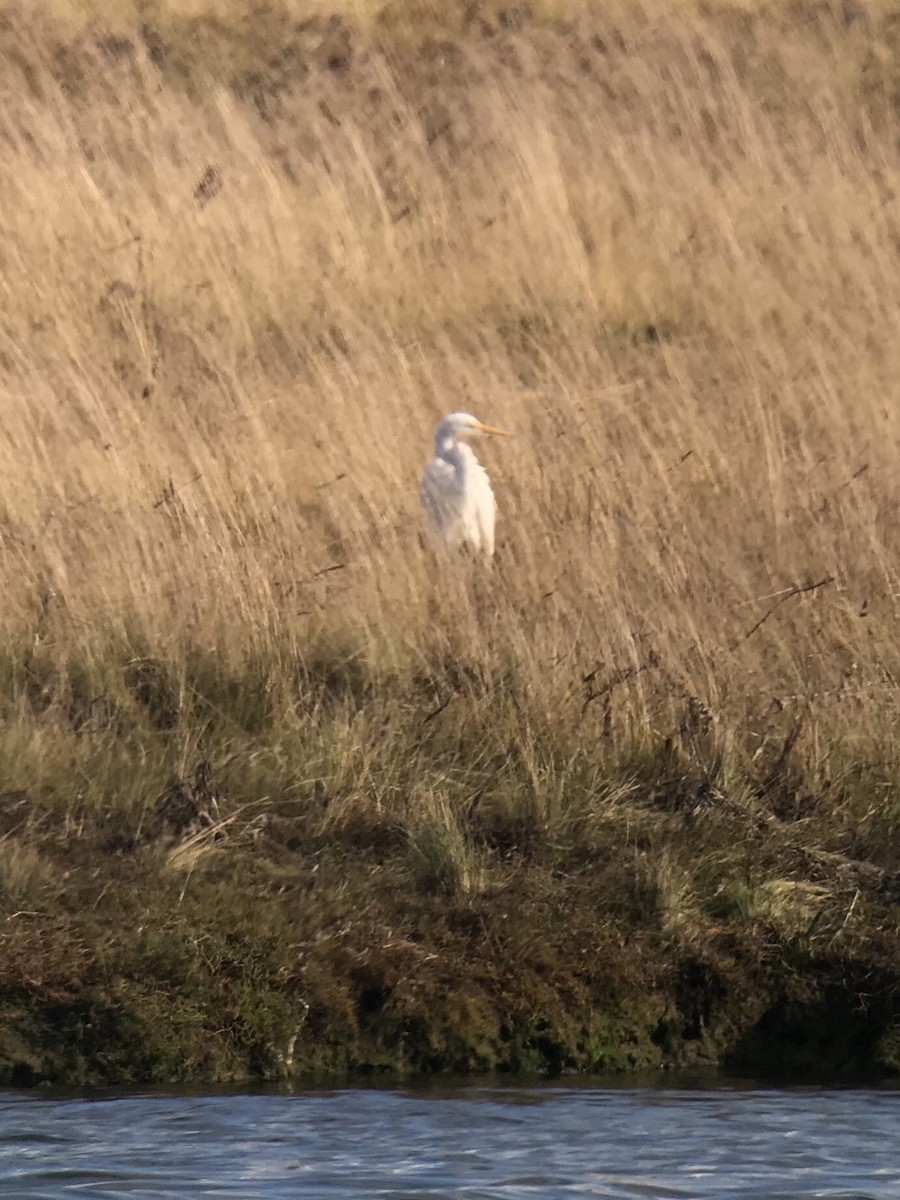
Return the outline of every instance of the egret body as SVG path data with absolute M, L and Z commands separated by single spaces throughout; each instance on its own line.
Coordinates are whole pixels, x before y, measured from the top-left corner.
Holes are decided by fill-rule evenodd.
M 420 486 L 421 503 L 435 538 L 441 546 L 450 551 L 466 547 L 476 554 L 489 558 L 493 555 L 496 503 L 488 476 L 466 439 L 482 436 L 498 435 L 509 436 L 507 431 L 484 424 L 468 413 L 456 412 L 444 418 L 437 428 L 435 436 L 435 455 L 426 466 Z

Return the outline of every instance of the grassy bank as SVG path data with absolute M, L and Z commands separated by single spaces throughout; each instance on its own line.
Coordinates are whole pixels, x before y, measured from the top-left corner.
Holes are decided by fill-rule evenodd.
M 725 1061 L 746 1071 L 817 1064 L 833 1071 L 900 1071 L 900 803 L 898 569 L 900 418 L 899 11 L 886 4 L 358 4 L 270 3 L 239 19 L 224 2 L 46 2 L 0 8 L 0 573 L 0 1078 L 17 1082 L 203 1079 L 349 1070 L 624 1069 Z M 462 407 L 517 434 L 484 450 L 500 508 L 495 569 L 438 568 L 421 541 L 415 488 L 439 416 Z

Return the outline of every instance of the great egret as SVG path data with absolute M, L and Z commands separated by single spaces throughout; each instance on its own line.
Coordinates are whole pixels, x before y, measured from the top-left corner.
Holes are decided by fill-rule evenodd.
M 472 449 L 461 439 L 489 435 L 511 436 L 504 430 L 484 424 L 468 413 L 453 412 L 441 421 L 435 433 L 435 455 L 426 466 L 420 485 L 420 501 L 437 540 L 445 549 L 454 550 L 465 546 L 489 558 L 493 555 L 496 503 L 487 473 L 479 463 Z

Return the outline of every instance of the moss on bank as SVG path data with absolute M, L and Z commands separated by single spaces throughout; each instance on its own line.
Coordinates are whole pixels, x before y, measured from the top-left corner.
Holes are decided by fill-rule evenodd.
M 436 872 L 422 883 L 421 850 L 399 824 L 357 821 L 352 829 L 322 831 L 297 814 L 237 812 L 206 825 L 194 795 L 189 824 L 177 833 L 130 828 L 60 837 L 51 848 L 49 814 L 39 816 L 49 893 L 6 915 L 2 932 L 0 1076 L 5 1083 L 122 1083 L 337 1076 L 349 1073 L 632 1071 L 719 1064 L 752 1075 L 814 1072 L 837 1078 L 897 1074 L 900 986 L 894 926 L 897 900 L 889 874 L 871 871 L 844 886 L 841 876 L 860 867 L 852 857 L 796 845 L 796 831 L 773 822 L 754 834 L 714 809 L 660 817 L 659 845 L 638 851 L 609 827 L 605 845 L 587 856 L 580 847 L 555 844 L 470 818 L 463 830 L 483 874 L 477 886 L 463 888 Z M 674 855 L 709 855 L 711 841 L 744 840 L 723 879 L 754 872 L 763 858 L 783 857 L 778 910 L 757 896 L 750 910 L 724 909 L 720 887 L 670 895 Z M 186 846 L 194 861 L 177 863 Z

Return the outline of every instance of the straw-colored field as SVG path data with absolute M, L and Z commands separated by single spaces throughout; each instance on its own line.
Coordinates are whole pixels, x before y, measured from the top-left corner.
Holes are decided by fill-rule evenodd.
M 881 1 L 813 4 L 360 4 L 274 2 L 242 18 L 217 0 L 149 4 L 50 0 L 0 10 L 0 824 L 0 1006 L 6 1014 L 5 1058 L 39 1074 L 149 1077 L 289 1066 L 288 1042 L 299 1065 L 620 1065 L 719 1058 L 787 988 L 771 963 L 818 962 L 870 1008 L 868 1061 L 900 1063 L 889 1034 L 898 989 L 872 973 L 894 960 L 900 915 L 900 383 L 900 11 Z M 438 418 L 460 408 L 517 435 L 478 447 L 499 497 L 498 548 L 492 571 L 435 560 L 422 538 L 416 488 Z M 89 1065 L 58 1067 L 15 1017 L 48 1002 L 102 1007 L 121 1038 L 139 1041 L 163 1012 L 179 1046 L 99 1064 L 80 1033 L 67 1039 Z M 640 994 L 634 1046 L 616 1057 L 601 1032 Z M 701 972 L 697 996 L 744 996 L 705 1016 L 690 1048 L 691 963 Z M 541 1020 L 562 1050 L 541 1049 Z M 114 1025 L 124 1011 L 143 1034 Z

